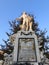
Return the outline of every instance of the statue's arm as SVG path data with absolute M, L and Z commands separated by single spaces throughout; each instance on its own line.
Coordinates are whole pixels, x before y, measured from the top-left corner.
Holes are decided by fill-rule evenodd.
M 20 18 L 16 18 L 16 20 L 20 20 Z
M 24 17 L 20 16 L 19 18 L 16 18 L 16 20 L 20 20 Z

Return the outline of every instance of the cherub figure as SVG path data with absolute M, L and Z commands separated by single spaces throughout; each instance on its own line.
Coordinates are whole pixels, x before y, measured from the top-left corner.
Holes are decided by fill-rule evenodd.
M 16 18 L 16 20 L 20 20 L 21 21 L 22 19 L 22 29 L 24 29 L 25 27 L 26 31 L 31 30 L 32 30 L 32 26 L 33 22 L 32 23 L 33 17 L 29 16 L 27 13 L 23 12 L 23 14 L 18 18 Z

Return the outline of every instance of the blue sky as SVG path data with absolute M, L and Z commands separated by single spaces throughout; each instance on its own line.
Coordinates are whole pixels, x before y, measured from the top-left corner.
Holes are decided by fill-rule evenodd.
M 35 16 L 35 20 L 39 23 L 39 28 L 43 30 L 46 28 L 48 32 L 47 31 L 47 35 L 49 35 L 49 0 L 0 0 L 0 44 L 4 44 L 2 40 L 3 39 L 7 40 L 6 39 L 8 38 L 6 34 L 5 33 L 5 32 L 9 32 L 9 28 L 10 28 L 8 21 L 11 21 L 20 16 L 23 11 L 27 12 L 34 15 Z

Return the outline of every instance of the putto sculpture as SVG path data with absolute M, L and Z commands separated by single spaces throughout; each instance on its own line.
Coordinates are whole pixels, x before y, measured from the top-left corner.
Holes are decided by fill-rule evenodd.
M 21 29 L 26 30 L 26 31 L 31 30 L 32 31 L 33 19 L 33 17 L 28 15 L 26 12 L 23 12 L 21 16 L 18 18 L 16 18 L 16 20 L 20 20 L 21 23 L 22 21 L 22 25 L 20 25 Z

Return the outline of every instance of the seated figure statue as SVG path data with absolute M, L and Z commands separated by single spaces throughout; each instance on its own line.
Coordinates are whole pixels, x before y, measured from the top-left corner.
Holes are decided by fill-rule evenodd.
M 25 27 L 26 31 L 31 30 L 32 30 L 32 26 L 33 22 L 32 23 L 33 17 L 29 16 L 27 13 L 23 12 L 23 14 L 18 18 L 16 18 L 16 20 L 20 20 L 21 21 L 22 19 L 22 25 L 19 26 L 22 27 L 23 30 Z

